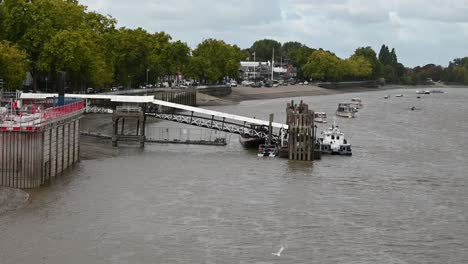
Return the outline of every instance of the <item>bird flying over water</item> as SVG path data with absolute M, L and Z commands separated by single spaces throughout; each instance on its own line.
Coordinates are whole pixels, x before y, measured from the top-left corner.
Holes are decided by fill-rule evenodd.
M 271 254 L 279 257 L 280 256 L 281 256 L 282 251 L 285 249 L 283 245 L 281 245 L 281 248 L 277 251 L 279 252 L 273 253 Z

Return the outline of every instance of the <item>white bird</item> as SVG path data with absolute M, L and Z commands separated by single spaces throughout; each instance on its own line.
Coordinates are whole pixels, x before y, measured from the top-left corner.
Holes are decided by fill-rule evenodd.
M 272 253 L 272 255 L 279 256 L 277 257 L 281 256 L 282 251 L 285 249 L 283 245 L 281 245 L 281 247 L 278 251 L 277 253 Z

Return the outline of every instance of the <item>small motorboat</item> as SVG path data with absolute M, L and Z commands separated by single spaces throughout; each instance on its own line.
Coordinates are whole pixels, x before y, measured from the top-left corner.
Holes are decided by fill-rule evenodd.
M 396 97 L 403 97 L 405 95 L 401 94 L 397 94 L 397 95 L 394 96 Z
M 390 97 L 390 95 L 386 95 L 385 97 L 384 95 L 384 99 L 389 99 Z
M 261 144 L 260 143 L 257 156 L 260 157 L 276 157 L 278 154 L 278 150 L 276 146 L 275 145 L 271 145 Z
M 355 113 L 358 112 L 357 108 L 351 103 L 339 103 L 338 107 L 336 111 L 336 115 L 342 117 L 353 118 L 355 117 Z
M 361 108 L 363 107 L 362 100 L 361 98 L 357 97 L 351 99 L 352 104 L 356 106 L 356 108 L 360 109 Z
M 327 116 L 325 112 L 314 112 L 314 122 L 321 123 L 327 123 Z

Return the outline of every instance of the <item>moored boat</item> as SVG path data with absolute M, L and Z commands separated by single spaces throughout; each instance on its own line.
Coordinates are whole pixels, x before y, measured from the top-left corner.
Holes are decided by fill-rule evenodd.
M 274 145 L 272 145 L 260 144 L 258 150 L 258 157 L 276 157 L 278 154 L 278 150 L 276 146 Z
M 361 98 L 357 97 L 351 99 L 352 104 L 356 106 L 359 109 L 363 107 L 362 100 Z
M 327 116 L 325 112 L 315 112 L 314 115 L 314 122 L 321 123 L 327 123 Z
M 405 95 L 401 94 L 397 94 L 397 95 L 394 96 L 396 97 L 403 97 Z
M 246 128 L 245 127 L 244 132 L 245 133 L 240 134 L 239 138 L 239 142 L 245 147 L 248 148 L 258 148 L 260 144 L 264 144 L 265 143 L 265 139 L 260 137 L 258 137 L 253 134 L 252 133 L 250 129 Z M 262 130 L 266 133 L 269 132 L 267 128 L 263 126 L 251 125 L 252 129 L 261 130 Z
M 320 145 L 320 149 L 323 154 L 351 155 L 352 155 L 352 150 L 350 145 L 345 138 L 344 134 L 338 127 L 334 122 L 331 128 L 321 133 L 322 137 L 319 139 Z
M 353 107 L 351 103 L 339 103 L 338 107 L 336 111 L 336 115 L 341 117 L 354 118 L 357 111 L 358 110 L 354 107 Z

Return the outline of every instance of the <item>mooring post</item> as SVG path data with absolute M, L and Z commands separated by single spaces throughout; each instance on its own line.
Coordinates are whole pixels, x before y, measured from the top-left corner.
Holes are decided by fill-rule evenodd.
M 268 146 L 271 146 L 272 142 L 272 136 L 273 128 L 272 123 L 274 118 L 274 114 L 272 112 L 269 116 L 269 120 L 268 137 Z

